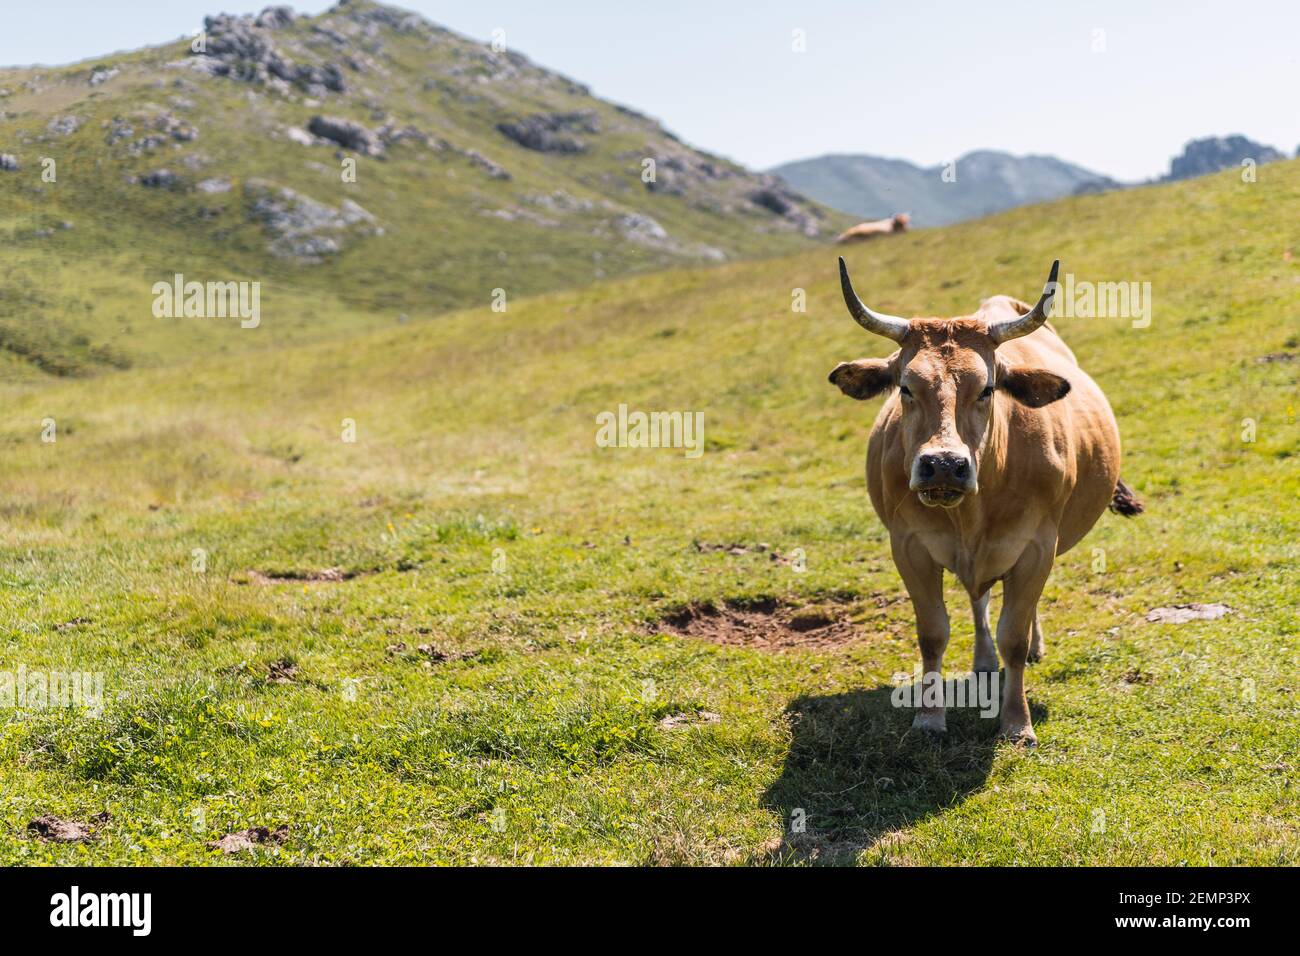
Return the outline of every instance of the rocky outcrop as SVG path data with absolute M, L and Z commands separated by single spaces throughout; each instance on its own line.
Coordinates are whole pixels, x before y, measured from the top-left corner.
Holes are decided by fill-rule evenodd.
M 1170 171 L 1161 181 L 1181 180 L 1209 174 L 1228 168 L 1239 168 L 1246 159 L 1261 164 L 1286 159 L 1285 155 L 1272 147 L 1258 143 L 1240 135 L 1232 135 L 1225 137 L 1210 137 L 1189 141 L 1182 153 L 1171 160 Z
M 665 244 L 670 239 L 667 231 L 653 218 L 643 214 L 633 212 L 618 217 L 614 222 L 614 227 L 622 238 L 645 245 L 656 246 Z
M 588 149 L 588 145 L 573 133 L 599 133 L 598 117 L 593 109 L 563 113 L 535 114 L 512 121 L 498 124 L 497 129 L 505 136 L 523 147 L 540 152 L 570 154 L 582 153 Z
M 163 168 L 143 174 L 138 180 L 139 185 L 149 188 L 166 189 L 173 189 L 178 185 L 179 180 L 176 174 L 167 169 Z
M 198 49 L 191 48 L 189 65 L 214 75 L 229 77 L 266 86 L 286 93 L 294 86 L 315 97 L 324 97 L 328 92 L 341 93 L 348 91 L 342 67 L 334 63 L 314 64 L 297 64 L 275 47 L 270 34 L 293 24 L 293 12 L 285 7 L 270 7 L 257 16 L 218 15 L 205 18 L 203 40 Z
M 463 150 L 463 155 L 476 167 L 488 174 L 489 178 L 500 180 L 511 180 L 511 175 L 506 169 L 482 154 L 474 150 Z
M 352 200 L 344 199 L 338 208 L 316 201 L 293 190 L 264 180 L 251 180 L 243 187 L 250 219 L 261 224 L 271 240 L 267 248 L 273 255 L 307 264 L 319 263 L 326 257 L 340 253 L 350 241 L 369 235 L 383 234 L 373 215 Z
M 806 205 L 806 200 L 775 177 L 763 176 L 758 178 L 761 186 L 748 194 L 750 202 L 785 220 L 806 236 L 815 237 L 819 234 L 820 228 L 815 208 Z
M 68 116 L 56 117 L 49 122 L 46 128 L 48 132 L 55 135 L 66 136 L 70 135 L 80 128 L 82 121 L 79 117 L 70 115 Z
M 117 116 L 107 123 L 109 130 L 105 140 L 108 145 L 113 145 L 125 140 L 131 140 L 125 148 L 129 155 L 138 156 L 151 152 L 171 142 L 189 143 L 197 139 L 200 133 L 196 127 L 165 111 L 152 116 L 147 113 L 136 114 L 129 120 Z M 137 123 L 146 134 L 138 139 L 132 139 L 137 133 Z
M 346 119 L 322 116 L 314 116 L 308 124 L 308 131 L 315 136 L 336 143 L 344 148 L 368 156 L 378 156 L 384 153 L 384 145 L 379 135 L 362 124 Z

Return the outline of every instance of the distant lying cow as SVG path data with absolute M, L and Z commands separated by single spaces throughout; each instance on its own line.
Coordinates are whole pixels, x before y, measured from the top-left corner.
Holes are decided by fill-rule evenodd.
M 885 219 L 859 223 L 839 235 L 836 240 L 837 244 L 842 244 L 871 239 L 878 235 L 906 231 L 910 226 L 910 216 L 906 213 L 900 213 Z
M 866 473 L 870 501 L 889 533 L 892 556 L 913 604 L 924 673 L 938 674 L 949 638 L 949 620 L 944 601 L 943 572 L 953 573 L 969 594 L 975 625 L 974 671 L 997 672 L 999 652 L 1005 669 L 999 732 L 1008 739 L 1036 743 L 1024 689 L 1024 666 L 1045 653 L 1037 606 L 1055 557 L 1078 544 L 1108 506 L 1123 515 L 1139 514 L 1143 507 L 1120 478 L 1120 435 L 1107 399 L 1046 321 L 1055 294 L 1059 263 L 1053 264 L 1046 289 L 1035 307 L 1002 295 L 986 300 L 975 314 L 951 319 L 907 319 L 873 312 L 857 298 L 841 257 L 841 287 L 849 311 L 863 328 L 899 344 L 891 356 L 838 364 L 829 379 L 851 398 L 862 400 L 889 393 L 869 436 Z M 912 726 L 935 733 L 946 730 L 944 705 L 923 705 Z M 995 647 L 987 621 L 990 591 L 996 580 L 1004 583 Z

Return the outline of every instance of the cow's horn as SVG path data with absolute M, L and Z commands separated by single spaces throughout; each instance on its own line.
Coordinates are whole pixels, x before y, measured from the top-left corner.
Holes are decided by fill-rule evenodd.
M 862 303 L 854 291 L 843 257 L 839 257 L 839 262 L 842 290 L 847 307 L 854 319 L 867 331 L 883 336 L 900 343 L 908 330 L 909 324 L 907 319 L 886 314 L 873 312 Z
M 1057 280 L 1060 260 L 1054 260 L 1046 285 L 1038 302 L 1031 311 L 1022 316 L 988 324 L 988 331 L 995 345 L 1029 334 L 1039 328 L 1048 318 L 1057 289 Z

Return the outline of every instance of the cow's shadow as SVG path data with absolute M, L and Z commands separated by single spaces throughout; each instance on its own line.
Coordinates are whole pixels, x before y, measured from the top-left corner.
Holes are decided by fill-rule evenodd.
M 997 746 L 997 718 L 982 717 L 975 709 L 949 709 L 947 716 L 948 733 L 938 739 L 910 729 L 913 712 L 892 705 L 893 685 L 870 690 L 797 698 L 786 709 L 793 736 L 782 772 L 763 795 L 763 804 L 779 813 L 784 823 L 780 846 L 769 846 L 760 862 L 802 862 L 824 864 L 883 863 L 889 860 L 893 844 L 906 842 L 906 827 L 955 806 L 986 783 Z M 1036 725 L 1047 721 L 1046 710 L 1031 700 L 1031 716 Z

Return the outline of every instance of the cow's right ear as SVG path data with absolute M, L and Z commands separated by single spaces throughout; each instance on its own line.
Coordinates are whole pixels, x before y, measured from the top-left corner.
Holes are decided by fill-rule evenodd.
M 865 400 L 876 396 L 892 387 L 894 383 L 893 364 L 890 359 L 874 358 L 839 363 L 829 375 L 829 381 L 840 389 L 846 395 L 857 400 Z

